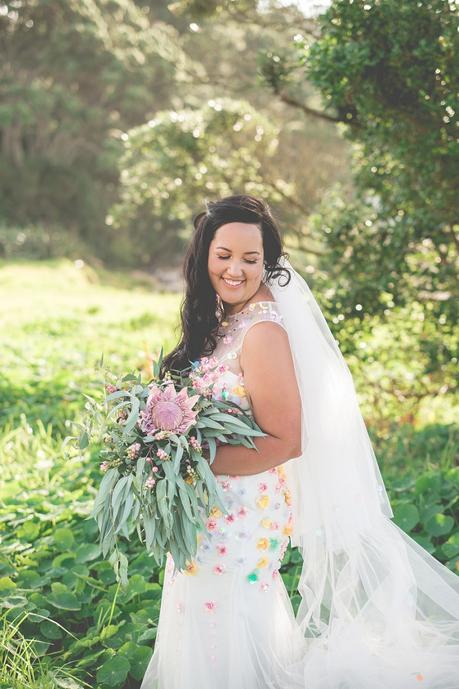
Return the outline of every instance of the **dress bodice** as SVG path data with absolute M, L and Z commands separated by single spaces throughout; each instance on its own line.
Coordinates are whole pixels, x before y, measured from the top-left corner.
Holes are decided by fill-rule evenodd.
M 239 312 L 229 316 L 220 324 L 217 334 L 217 344 L 212 355 L 226 369 L 219 377 L 213 388 L 213 398 L 236 402 L 247 414 L 252 414 L 252 407 L 249 393 L 246 389 L 240 359 L 244 338 L 249 329 L 257 323 L 267 321 L 275 322 L 285 328 L 282 316 L 279 311 L 279 307 L 275 301 L 258 301 L 250 304 Z

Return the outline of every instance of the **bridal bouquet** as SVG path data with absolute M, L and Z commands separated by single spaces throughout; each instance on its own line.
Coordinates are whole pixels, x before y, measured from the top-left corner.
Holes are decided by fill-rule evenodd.
M 234 402 L 212 398 L 214 385 L 226 368 L 214 358 L 204 357 L 180 375 L 167 372 L 163 379 L 158 378 L 163 354 L 162 349 L 158 361 L 153 363 L 153 379 L 147 383 L 141 381 L 141 374 L 129 374 L 119 379 L 106 370 L 104 399 L 101 403 L 86 395 L 88 413 L 79 438 L 80 449 L 87 446 L 91 437 L 97 434 L 104 444 L 98 459 L 103 477 L 99 486 L 92 513 L 98 524 L 102 555 L 110 559 L 120 582 L 127 582 L 127 558 L 119 548 L 119 535 L 129 539 L 133 531 L 161 566 L 166 552 L 171 553 L 177 569 L 183 570 L 197 551 L 197 531 L 205 528 L 205 521 L 214 505 L 226 513 L 220 494 L 220 489 L 210 468 L 215 456 L 217 444 L 239 444 L 256 449 L 252 437 L 265 435 L 250 416 Z

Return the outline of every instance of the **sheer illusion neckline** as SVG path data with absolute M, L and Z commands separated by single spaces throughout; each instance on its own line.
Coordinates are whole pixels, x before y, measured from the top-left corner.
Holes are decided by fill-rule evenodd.
M 238 312 L 233 314 L 229 314 L 229 315 L 225 317 L 225 320 L 229 320 L 234 318 L 249 311 L 253 311 L 257 306 L 259 304 L 276 304 L 275 300 L 261 300 L 254 302 L 252 302 Z

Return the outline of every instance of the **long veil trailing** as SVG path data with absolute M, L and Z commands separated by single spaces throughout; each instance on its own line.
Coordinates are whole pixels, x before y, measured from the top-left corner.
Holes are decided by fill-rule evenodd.
M 294 513 L 293 546 L 298 546 L 304 560 L 298 588 L 302 598 L 296 618 L 307 643 L 308 652 L 303 660 L 304 689 L 408 689 L 413 686 L 428 689 L 459 689 L 459 578 L 428 553 L 392 521 L 393 513 L 359 406 L 351 374 L 321 311 L 305 280 L 296 272 L 286 258 L 282 256 L 281 263 L 291 274 L 290 283 L 285 286 L 273 279 L 267 282 L 278 305 L 288 332 L 302 403 L 302 455 L 285 464 Z

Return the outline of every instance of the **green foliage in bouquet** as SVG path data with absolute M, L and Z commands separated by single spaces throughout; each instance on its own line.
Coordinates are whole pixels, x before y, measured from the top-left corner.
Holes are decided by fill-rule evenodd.
M 205 528 L 205 519 L 215 505 L 226 513 L 220 490 L 210 466 L 215 459 L 217 444 L 237 444 L 256 449 L 252 437 L 265 435 L 252 418 L 237 403 L 212 398 L 214 382 L 226 369 L 226 365 L 218 365 L 217 359 L 205 357 L 180 374 L 168 372 L 161 380 L 159 376 L 163 353 L 161 348 L 159 360 L 153 364 L 153 380 L 142 383 L 141 374 L 127 374 L 114 383 L 105 381 L 105 396 L 102 402 L 86 395 L 88 413 L 79 438 L 80 449 L 84 449 L 95 435 L 103 438 L 100 468 L 104 474 L 95 501 L 92 515 L 98 523 L 102 554 L 110 559 L 119 580 L 126 585 L 128 560 L 119 547 L 120 535 L 129 540 L 134 529 L 159 566 L 163 565 L 165 553 L 171 552 L 177 570 L 183 570 L 197 552 L 197 531 Z M 209 452 L 208 458 L 203 455 L 204 449 Z M 106 372 L 112 381 L 115 376 Z

